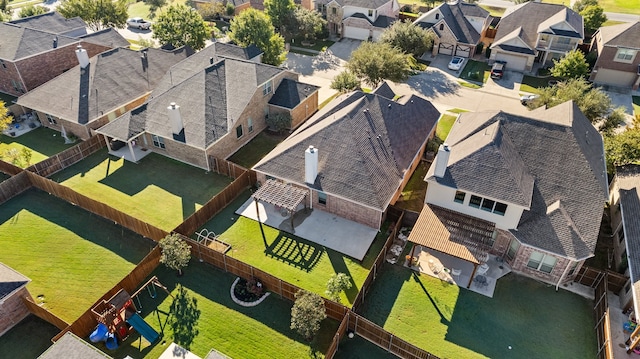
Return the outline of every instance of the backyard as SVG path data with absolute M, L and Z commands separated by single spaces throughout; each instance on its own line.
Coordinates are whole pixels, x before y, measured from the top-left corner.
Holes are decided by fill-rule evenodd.
M 73 321 L 107 291 L 120 281 L 153 248 L 154 244 L 127 230 L 46 193 L 38 190 L 32 189 L 4 203 L 0 208 L 0 261 L 26 276 L 32 280 L 27 287 L 36 302 L 47 308 L 67 322 Z
M 172 325 L 167 325 L 172 298 L 158 288 L 156 299 L 151 299 L 144 290 L 140 296 L 145 320 L 160 333 L 165 329 L 159 345 L 150 346 L 135 333 L 115 352 L 106 351 L 102 344 L 99 348 L 115 358 L 122 358 L 128 355 L 137 358 L 158 358 L 172 340 L 190 350 L 195 354 L 203 358 L 213 348 L 235 359 L 248 358 L 304 358 L 313 357 L 322 358 L 330 343 L 339 323 L 329 319 L 324 320 L 320 333 L 311 344 L 311 351 L 308 343 L 290 328 L 290 314 L 292 303 L 272 294 L 258 306 L 250 308 L 239 306 L 232 301 L 229 291 L 235 277 L 193 259 L 185 271 L 184 277 L 177 277 L 175 272 L 161 266 L 153 273 L 175 296 L 178 292 L 176 287 L 179 283 L 186 288 L 189 295 L 197 300 L 193 313 L 197 313 L 189 320 L 185 318 L 181 322 L 185 325 L 192 325 L 196 329 L 189 331 L 194 336 L 175 340 Z
M 361 337 L 356 335 L 354 338 L 350 338 L 344 337 L 339 344 L 338 349 L 334 357 L 338 359 L 395 359 L 399 358 L 376 345 Z
M 33 315 L 29 315 L 10 330 L 0 337 L 0 352 L 3 358 L 20 359 L 31 359 L 39 357 L 42 353 L 52 345 L 51 339 L 61 331 L 59 329 L 45 321 Z
M 263 131 L 229 158 L 230 161 L 249 169 L 273 149 L 287 137 L 284 135 L 278 135 L 270 134 L 265 131 Z
M 420 275 L 406 268 L 396 265 L 385 265 L 384 271 L 379 274 L 363 308 L 363 315 L 392 333 L 442 358 L 592 358 L 596 356 L 596 343 L 592 305 L 591 301 L 564 290 L 556 292 L 554 287 L 511 273 L 499 280 L 493 298 L 486 297 L 426 275 Z
M 154 153 L 143 158 L 138 164 L 108 155 L 105 148 L 80 162 L 52 176 L 53 180 L 73 189 L 80 193 L 109 205 L 117 209 L 166 231 L 172 230 L 230 183 L 233 179 L 203 170 Z
M 11 137 L 0 134 L 0 158 L 7 162 L 12 162 L 6 151 L 15 150 L 18 154 L 25 148 L 31 150 L 31 159 L 29 164 L 25 163 L 15 163 L 20 167 L 24 168 L 31 164 L 35 164 L 77 144 L 78 143 L 66 144 L 64 138 L 60 136 L 60 133 L 49 128 L 41 127 L 17 137 Z

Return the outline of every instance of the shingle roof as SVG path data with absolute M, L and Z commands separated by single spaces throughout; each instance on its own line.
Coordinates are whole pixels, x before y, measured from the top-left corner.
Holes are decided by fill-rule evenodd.
M 574 11 L 563 5 L 534 2 L 532 1 L 516 7 L 510 12 L 505 14 L 499 22 L 494 43 L 499 43 L 502 38 L 509 35 L 518 28 L 522 27 L 522 32 L 519 36 L 524 42 L 532 48 L 536 47 L 536 42 L 539 31 L 549 33 L 580 38 L 584 38 L 584 31 L 582 17 Z M 559 28 L 553 27 L 557 24 L 566 21 L 575 31 L 566 32 Z
M 409 96 L 404 103 L 395 102 L 375 94 L 364 94 L 360 91 L 338 97 L 326 108 L 316 114 L 254 166 L 255 170 L 287 181 L 305 186 L 304 152 L 311 145 L 318 149 L 319 157 L 318 177 L 312 187 L 330 194 L 336 195 L 379 210 L 384 210 L 397 190 L 405 172 L 429 135 L 434 129 L 440 113 L 429 101 L 416 96 Z
M 636 300 L 640 300 L 639 293 L 640 295 L 640 165 L 627 165 L 616 168 L 616 182 L 619 189 L 621 213 L 623 222 L 625 239 L 627 250 L 628 261 L 631 279 Z M 640 309 L 640 303 L 635 301 L 634 305 L 636 310 Z
M 318 91 L 319 87 L 303 83 L 288 79 L 283 79 L 276 90 L 269 102 L 269 104 L 286 108 L 293 109 L 302 102 L 305 98 Z
M 471 4 L 460 2 L 454 4 L 443 3 L 432 11 L 439 11 L 442 15 L 442 19 L 451 30 L 456 38 L 457 42 L 468 44 L 475 44 L 479 41 L 481 36 L 466 17 L 468 16 L 475 17 L 481 17 L 485 18 L 489 17 L 489 12 L 475 4 Z M 428 17 L 428 12 L 414 22 L 424 28 L 429 28 L 436 24 L 425 22 L 421 20 Z M 436 31 L 435 27 L 433 30 Z
M 9 22 L 18 26 L 44 31 L 55 34 L 63 34 L 81 29 L 86 29 L 86 23 L 81 18 L 77 17 L 67 19 L 57 12 L 49 12 L 47 13 L 33 16 L 21 19 L 13 20 Z
M 239 118 L 260 86 L 285 70 L 280 68 L 244 60 L 222 58 L 221 60 L 176 83 L 168 89 L 155 89 L 145 104 L 120 117 L 101 128 L 98 132 L 124 140 L 131 139 L 144 131 L 167 138 L 173 137 L 167 109 L 170 103 L 174 102 L 179 106 L 184 128 L 184 142 L 200 149 L 207 148 L 227 134 L 234 120 Z
M 455 188 L 459 177 L 464 185 L 473 186 L 467 178 L 475 175 L 473 171 L 484 167 L 482 154 L 487 162 L 496 161 L 495 152 L 489 151 L 484 153 L 471 150 L 475 147 L 485 149 L 482 143 L 487 141 L 484 135 L 487 131 L 494 132 L 497 125 L 504 135 L 508 137 L 519 160 L 510 159 L 516 168 L 523 166 L 522 171 L 511 169 L 512 173 L 522 173 L 523 182 L 514 181 L 512 185 L 503 179 L 504 174 L 492 177 L 495 181 L 479 182 L 487 188 L 472 188 L 480 193 L 493 193 L 497 198 L 512 197 L 515 193 L 523 193 L 524 184 L 528 183 L 530 174 L 534 180 L 532 196 L 530 200 L 530 210 L 525 210 L 514 234 L 521 241 L 532 246 L 574 259 L 583 259 L 592 255 L 597 238 L 604 204 L 608 197 L 608 190 L 602 138 L 573 102 L 567 102 L 549 109 L 539 109 L 531 112 L 525 117 L 499 111 L 462 114 L 453 127 L 447 139 L 451 148 L 450 161 L 461 161 L 455 153 L 459 147 L 470 164 L 466 173 L 464 167 L 455 167 L 456 171 L 452 173 L 447 169 L 444 180 L 433 176 L 433 165 L 426 178 Z
M 363 8 L 370 9 L 375 9 L 380 7 L 392 1 L 393 0 L 334 0 L 342 6 L 350 6 Z
M 87 42 L 101 45 L 106 46 L 110 48 L 123 47 L 129 47 L 130 43 L 114 28 L 109 28 L 99 31 L 79 37 L 81 39 Z
M 610 26 L 602 27 L 598 30 L 602 36 L 603 42 L 606 46 L 613 46 L 628 47 L 640 49 L 640 22 L 633 23 L 626 23 Z
M 123 48 L 117 48 L 102 53 L 90 59 L 90 63 L 86 70 L 77 66 L 22 96 L 18 99 L 18 103 L 26 107 L 44 112 L 63 119 L 80 123 L 86 123 L 127 104 L 133 100 L 150 92 L 164 75 L 170 66 L 187 57 L 183 48 L 172 52 L 155 49 L 147 49 L 146 61 L 142 57 L 143 53 Z
M 59 47 L 71 44 L 77 42 L 77 39 L 44 31 L 20 27 L 16 25 L 5 23 L 0 23 L 0 59 L 13 61 L 44 52 L 52 50 L 54 41 L 57 37 L 57 46 Z
M 63 336 L 41 355 L 37 359 L 57 359 L 61 358 L 70 359 L 99 359 L 112 358 L 70 332 L 66 332 Z
M 396 18 L 383 15 L 379 15 L 375 21 L 373 23 L 365 14 L 359 13 L 355 13 L 350 16 L 352 18 L 357 18 L 365 20 L 373 26 L 375 27 L 382 28 L 387 28 L 394 22 L 398 20 Z
M 30 281 L 30 279 L 11 268 L 4 264 L 0 262 L 0 301 L 15 291 L 27 285 Z
M 383 81 L 381 85 L 373 91 L 374 94 L 379 95 L 388 99 L 393 100 L 394 100 L 396 95 L 395 93 L 389 85 L 387 81 L 385 81 L 387 80 Z

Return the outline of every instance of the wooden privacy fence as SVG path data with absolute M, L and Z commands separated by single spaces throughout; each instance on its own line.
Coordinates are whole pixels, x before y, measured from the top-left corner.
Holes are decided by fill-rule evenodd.
M 233 178 L 237 178 L 241 175 L 246 172 L 253 172 L 241 166 L 230 161 L 210 156 L 209 155 L 208 159 L 211 170 L 217 173 Z M 255 173 L 253 173 L 253 177 L 255 178 Z M 252 183 L 255 183 L 255 179 L 254 179 Z
M 5 202 L 23 192 L 31 187 L 31 182 L 26 172 L 22 172 L 0 183 L 0 204 Z
M 28 175 L 31 182 L 35 187 L 54 195 L 59 198 L 63 199 L 70 203 L 78 206 L 90 212 L 112 221 L 145 237 L 158 241 L 166 236 L 167 232 L 138 219 L 103 203 L 90 198 L 58 183 L 30 172 L 22 172 Z
M 45 160 L 31 166 L 27 168 L 27 170 L 38 174 L 44 177 L 48 177 L 53 174 L 76 163 L 101 149 L 107 145 L 102 135 L 96 135 L 76 145 Z
M 57 327 L 58 329 L 63 330 L 69 326 L 69 324 L 54 314 L 50 312 L 46 309 L 34 303 L 31 298 L 27 297 L 23 297 L 23 301 L 25 305 L 31 313 L 35 315 L 53 325 Z
M 596 288 L 602 278 L 606 278 L 608 289 L 615 293 L 619 293 L 628 281 L 627 277 L 618 273 L 607 270 L 602 270 L 586 266 L 582 266 L 574 278 L 574 282 L 588 286 L 592 288 Z
M 156 246 L 134 269 L 117 284 L 100 298 L 77 319 L 70 325 L 65 328 L 52 339 L 54 342 L 61 338 L 66 332 L 70 331 L 81 338 L 86 338 L 95 328 L 98 322 L 90 310 L 103 300 L 107 300 L 117 293 L 120 289 L 124 289 L 129 293 L 133 293 L 137 288 L 158 266 L 161 253 L 159 246 Z
M 596 321 L 595 329 L 597 334 L 598 346 L 598 350 L 597 359 L 613 359 L 613 352 L 610 328 L 610 311 L 607 298 L 608 294 L 608 275 L 605 273 L 603 277 L 601 277 L 595 287 L 595 302 L 594 309 Z
M 198 210 L 190 216 L 174 229 L 175 232 L 188 236 L 192 235 L 197 229 L 201 227 L 233 201 L 245 190 L 253 184 L 249 171 L 248 170 L 241 174 L 229 185 L 217 194 Z
M 16 175 L 21 172 L 23 171 L 23 169 L 12 164 L 4 161 L 0 160 L 0 172 L 3 172 L 9 175 Z
M 336 353 L 340 342 L 347 332 L 348 326 L 349 315 L 345 315 L 342 320 L 338 328 L 328 349 L 325 353 L 325 359 L 332 359 Z

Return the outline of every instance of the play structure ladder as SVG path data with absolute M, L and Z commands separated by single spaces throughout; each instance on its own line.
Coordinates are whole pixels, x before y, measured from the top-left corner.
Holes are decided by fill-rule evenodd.
M 147 323 L 144 320 L 141 316 L 135 313 L 127 319 L 127 322 L 143 337 L 152 344 L 159 338 L 159 334 Z

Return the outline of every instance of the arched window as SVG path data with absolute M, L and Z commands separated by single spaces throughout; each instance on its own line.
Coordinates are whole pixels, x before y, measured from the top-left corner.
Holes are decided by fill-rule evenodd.
M 439 15 L 441 14 L 437 13 L 436 12 L 435 17 L 436 20 L 439 19 Z

